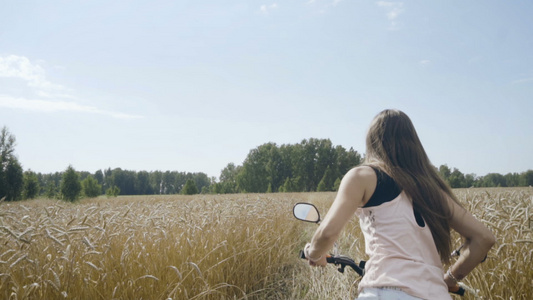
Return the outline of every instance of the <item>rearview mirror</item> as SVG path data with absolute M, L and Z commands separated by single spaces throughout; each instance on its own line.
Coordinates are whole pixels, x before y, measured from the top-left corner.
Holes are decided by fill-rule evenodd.
M 318 209 L 312 204 L 308 203 L 298 203 L 294 205 L 293 210 L 293 214 L 298 220 L 307 221 L 305 222 L 319 223 L 320 221 L 320 217 Z

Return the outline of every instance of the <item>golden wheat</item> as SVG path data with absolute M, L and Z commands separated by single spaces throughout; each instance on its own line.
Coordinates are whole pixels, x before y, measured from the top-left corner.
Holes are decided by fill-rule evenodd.
M 342 275 L 332 266 L 313 270 L 297 258 L 298 251 L 310 238 L 316 226 L 294 220 L 291 213 L 292 205 L 299 201 L 313 202 L 325 215 L 335 193 L 289 193 L 285 194 L 266 194 L 120 197 L 115 199 L 87 199 L 74 204 L 43 199 L 31 201 L 0 204 L 0 298 L 5 299 L 341 299 L 354 298 L 357 294 L 357 276 L 349 269 Z M 467 189 L 455 191 L 462 202 L 496 234 L 498 240 L 487 261 L 468 276 L 464 281 L 479 290 L 485 299 L 527 299 L 533 292 L 532 239 L 532 189 Z M 364 260 L 364 242 L 355 217 L 338 240 L 341 253 Z

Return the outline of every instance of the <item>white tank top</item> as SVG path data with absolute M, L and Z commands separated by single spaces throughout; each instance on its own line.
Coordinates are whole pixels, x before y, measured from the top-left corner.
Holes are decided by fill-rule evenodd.
M 452 299 L 448 292 L 448 288 L 443 278 L 442 264 L 430 230 L 427 225 L 420 227 L 416 222 L 411 201 L 403 191 L 394 200 L 384 203 L 378 206 L 359 208 L 356 213 L 360 219 L 360 224 L 365 240 L 365 249 L 369 258 L 365 266 L 365 275 L 359 285 L 359 291 L 366 287 L 396 287 L 413 296 L 425 299 L 437 300 Z

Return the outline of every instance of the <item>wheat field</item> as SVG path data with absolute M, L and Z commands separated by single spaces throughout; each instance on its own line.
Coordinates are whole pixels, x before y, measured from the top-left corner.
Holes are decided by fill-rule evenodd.
M 317 225 L 296 221 L 292 216 L 292 206 L 297 202 L 310 202 L 316 204 L 324 215 L 334 197 L 334 193 L 282 193 L 276 194 L 203 195 L 189 196 L 145 196 L 87 199 L 74 203 L 43 199 L 29 201 L 0 203 L 0 299 L 352 299 L 356 297 L 358 279 L 355 273 L 348 269 L 344 274 L 337 272 L 335 267 L 311 268 L 298 258 L 298 252 L 309 239 Z M 485 299 L 528 299 L 533 293 L 533 212 L 531 208 L 533 200 L 533 188 L 514 188 L 510 189 L 460 189 L 455 191 L 462 203 L 489 227 L 497 237 L 498 241 L 486 261 L 465 279 L 465 283 L 479 290 L 479 295 Z M 355 217 L 348 225 L 339 240 L 340 253 L 364 260 L 364 241 L 359 229 L 358 221 Z M 475 299 L 472 295 L 463 299 Z

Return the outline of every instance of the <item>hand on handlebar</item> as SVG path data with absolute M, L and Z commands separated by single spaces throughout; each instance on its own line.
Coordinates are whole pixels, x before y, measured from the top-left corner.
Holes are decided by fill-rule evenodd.
M 454 287 L 448 286 L 448 292 L 462 296 L 464 296 L 465 292 L 465 289 L 458 284 L 457 283 Z
M 448 288 L 450 291 L 458 287 L 458 282 L 453 279 L 450 277 L 445 272 L 444 276 L 444 280 L 448 287 Z
M 310 266 L 319 266 L 323 267 L 327 265 L 327 255 L 323 255 L 317 259 L 312 259 L 310 255 L 309 254 L 309 249 L 311 245 L 310 243 L 307 243 L 305 247 L 304 246 L 304 251 L 305 259 L 307 259 Z

